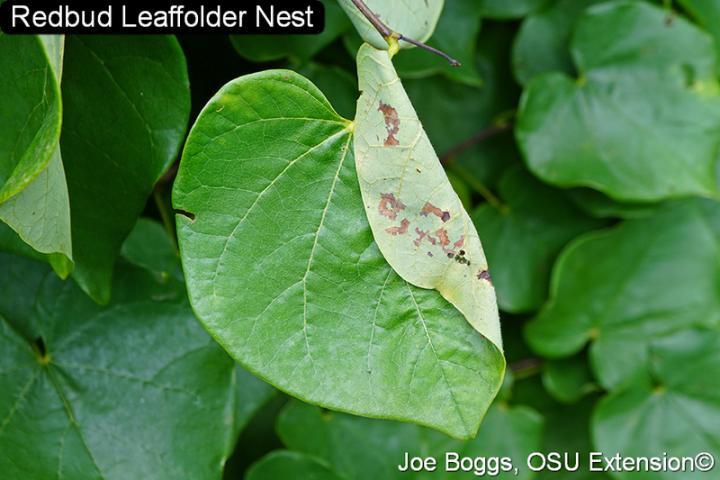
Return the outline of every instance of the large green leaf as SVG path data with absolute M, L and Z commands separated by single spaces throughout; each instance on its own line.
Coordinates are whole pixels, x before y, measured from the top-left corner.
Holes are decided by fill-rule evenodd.
M 505 204 L 497 207 L 487 203 L 480 206 L 472 217 L 485 246 L 491 267 L 501 309 L 511 312 L 522 312 L 534 310 L 541 306 L 547 297 L 550 271 L 557 255 L 568 242 L 586 231 L 603 226 L 602 222 L 588 218 L 581 214 L 563 194 L 538 182 L 520 167 L 509 170 L 499 183 L 499 194 Z
M 308 60 L 339 37 L 350 28 L 350 23 L 342 9 L 338 5 L 336 0 L 322 0 L 326 14 L 325 28 L 322 33 L 310 35 L 231 35 L 230 39 L 235 49 L 241 57 L 254 62 L 266 62 L 288 58 L 294 61 L 303 62 Z
M 71 269 L 72 249 L 69 200 L 66 179 L 59 146 L 59 129 L 55 141 L 55 148 L 45 169 L 20 192 L 0 205 L 0 219 L 17 232 L 20 238 L 39 252 L 52 255 L 52 262 L 59 274 L 65 278 Z M 54 82 L 58 84 L 62 73 L 62 67 L 64 47 L 64 39 L 60 36 L 44 36 L 41 40 L 54 74 Z M 13 55 L 26 55 L 24 51 L 20 50 Z
M 364 213 L 355 170 L 352 143 L 352 124 L 338 116 L 318 89 L 297 74 L 287 71 L 271 71 L 240 78 L 228 84 L 212 99 L 198 118 L 186 145 L 174 191 L 174 207 L 187 213 L 177 217 L 180 246 L 192 307 L 211 334 L 242 364 L 279 388 L 312 403 L 357 414 L 414 421 L 464 437 L 473 436 L 502 378 L 504 361 L 497 349 L 469 326 L 460 313 L 435 292 L 410 286 L 396 275 L 376 247 Z
M 390 29 L 411 39 L 425 41 L 432 35 L 442 12 L 445 0 L 425 0 L 410 4 L 406 2 L 389 2 L 385 0 L 365 0 L 365 3 L 375 15 L 381 19 Z M 355 6 L 351 0 L 337 0 L 347 14 L 364 41 L 379 49 L 388 49 L 388 44 L 360 11 Z M 410 43 L 400 41 L 399 48 L 415 48 Z
M 644 374 L 648 356 L 648 345 L 656 337 L 694 325 L 716 325 L 720 323 L 720 286 L 718 274 L 718 256 L 720 252 L 720 210 L 717 203 L 708 201 L 689 201 L 675 205 L 669 205 L 652 217 L 628 221 L 615 229 L 587 236 L 575 242 L 562 253 L 553 276 L 551 299 L 539 316 L 528 325 L 527 338 L 534 349 L 545 356 L 558 357 L 568 356 L 580 350 L 586 342 L 592 341 L 591 353 L 593 366 L 601 385 L 612 387 L 632 377 Z
M 551 73 L 534 78 L 528 85 L 521 104 L 516 134 L 531 170 L 546 181 L 563 186 L 586 186 L 598 189 L 616 200 L 635 201 L 653 201 L 665 198 L 691 195 L 714 196 L 718 195 L 717 156 L 720 140 L 720 91 L 715 77 L 716 50 L 710 37 L 681 17 L 669 22 L 666 11 L 643 2 L 614 2 L 591 7 L 579 20 L 571 44 L 572 56 L 581 76 L 576 81 L 561 73 Z
M 0 32 L 0 116 L 0 204 L 22 191 L 45 169 L 57 147 L 61 123 L 61 103 L 58 79 L 54 71 L 54 65 L 42 39 L 36 36 L 26 36 L 8 35 Z
M 162 36 L 130 36 L 114 37 L 72 36 L 67 38 L 63 83 L 64 119 L 61 147 L 67 176 L 72 214 L 73 257 L 76 265 L 73 275 L 83 289 L 99 302 L 106 303 L 110 297 L 110 282 L 115 261 L 124 240 L 131 230 L 143 208 L 155 182 L 175 158 L 185 131 L 190 107 L 188 78 L 183 54 L 175 38 Z
M 386 260 L 402 278 L 414 285 L 436 289 L 463 314 L 471 325 L 498 348 L 503 349 L 495 293 L 480 240 L 471 220 L 450 183 L 403 87 L 387 52 L 364 44 L 358 55 L 359 88 L 362 94 L 358 102 L 355 147 L 356 164 L 365 211 L 377 243 Z
M 525 85 L 534 77 L 545 72 L 558 71 L 573 75 L 574 69 L 568 46 L 575 23 L 583 11 L 589 6 L 602 0 L 554 0 L 546 4 L 543 8 L 524 19 L 513 45 L 512 57 L 515 76 L 519 83 Z
M 493 467 L 489 461 L 484 465 L 478 461 L 478 472 L 484 476 L 505 479 L 515 478 L 526 479 L 533 477 L 531 472 L 524 468 L 526 456 L 539 448 L 543 422 L 542 416 L 530 408 L 501 405 L 491 408 L 476 438 L 463 442 L 452 439 L 440 433 L 417 426 L 385 421 L 367 419 L 329 412 L 294 401 L 283 411 L 278 420 L 278 431 L 283 441 L 290 449 L 302 452 L 324 461 L 341 477 L 349 480 L 370 478 L 393 479 L 427 478 L 427 472 L 400 472 L 397 467 L 404 463 L 406 452 L 409 456 L 434 457 L 439 467 L 432 478 L 476 478 L 480 476 L 474 472 L 445 472 L 446 453 L 456 453 L 463 457 L 510 457 L 518 472 L 491 473 Z
M 620 452 L 623 457 L 649 456 L 654 457 L 663 455 L 695 458 L 702 453 L 713 455 L 716 461 L 720 456 L 720 333 L 715 331 L 689 330 L 655 341 L 650 345 L 651 359 L 648 369 L 655 384 L 636 384 L 604 398 L 598 405 L 593 416 L 593 435 L 596 447 L 609 457 Z M 669 472 L 622 472 L 614 475 L 620 479 L 704 479 L 713 477 L 706 470 L 694 471 L 689 470 L 681 473 Z
M 0 450 L 0 470 L 6 478 L 39 479 L 99 479 L 176 478 L 219 479 L 239 426 L 245 419 L 238 418 L 237 399 L 254 400 L 238 391 L 234 364 L 197 323 L 180 290 L 157 284 L 150 275 L 127 267 L 121 268 L 116 279 L 117 297 L 125 297 L 105 308 L 98 307 L 73 282 L 61 282 L 44 264 L 0 253 L 0 281 L 9 295 L 0 296 Z M 251 391 L 256 391 L 255 379 L 249 379 Z

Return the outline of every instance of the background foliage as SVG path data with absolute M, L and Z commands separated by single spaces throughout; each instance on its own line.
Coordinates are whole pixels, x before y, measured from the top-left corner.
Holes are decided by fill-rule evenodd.
M 201 327 L 189 307 L 170 208 L 170 196 L 187 128 L 221 87 L 240 75 L 287 67 L 310 79 L 343 118 L 353 119 L 358 95 L 354 57 L 361 40 L 340 6 L 328 1 L 328 29 L 319 37 L 68 37 L 64 39 L 0 36 L 0 270 L 0 469 L 7 478 L 250 478 L 397 478 L 402 453 L 437 455 L 452 449 L 470 455 L 509 455 L 521 469 L 520 478 L 590 478 L 590 474 L 534 474 L 521 467 L 530 451 L 620 451 L 626 455 L 692 455 L 705 450 L 720 458 L 720 211 L 718 196 L 720 2 L 687 0 L 670 2 L 571 0 L 496 1 L 447 0 L 430 42 L 460 59 L 465 66 L 456 70 L 423 51 L 403 50 L 394 61 L 411 101 L 483 241 L 498 294 L 508 368 L 505 383 L 475 438 L 463 441 L 415 424 L 365 418 L 321 409 L 279 393 L 235 364 Z M 671 474 L 624 474 L 616 478 L 680 478 Z M 306 399 L 315 384 L 302 377 L 298 389 Z M 256 249 L 247 247 L 245 267 L 252 268 Z

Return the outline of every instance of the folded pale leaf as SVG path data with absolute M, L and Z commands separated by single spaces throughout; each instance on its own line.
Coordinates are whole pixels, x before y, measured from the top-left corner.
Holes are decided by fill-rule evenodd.
M 402 85 L 387 51 L 378 50 L 366 44 L 360 49 L 357 62 L 361 96 L 358 102 L 354 143 L 357 171 L 365 209 L 375 240 L 386 260 L 403 279 L 416 286 L 437 290 L 460 311 L 474 328 L 501 349 L 502 344 L 495 292 L 479 237 L 473 223 L 453 189 Z

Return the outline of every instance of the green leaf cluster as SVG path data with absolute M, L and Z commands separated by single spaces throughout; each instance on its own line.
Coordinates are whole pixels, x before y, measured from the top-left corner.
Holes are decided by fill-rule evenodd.
M 3 63 L 2 90 L 12 94 L 3 96 L 2 123 L 8 126 L 1 132 L 0 172 L 0 218 L 39 254 L 46 254 L 60 276 L 65 277 L 71 273 L 83 290 L 100 303 L 109 303 L 111 295 L 111 279 L 120 248 L 142 211 L 155 183 L 174 160 L 183 139 L 189 115 L 190 97 L 185 58 L 176 39 L 168 37 L 58 37 L 13 36 L 0 34 L 0 58 Z

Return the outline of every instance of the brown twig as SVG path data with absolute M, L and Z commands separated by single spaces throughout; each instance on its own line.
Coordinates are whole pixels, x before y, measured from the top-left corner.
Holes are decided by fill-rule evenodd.
M 158 181 L 159 184 L 168 185 L 172 185 L 177 175 L 179 168 L 179 161 L 176 161 L 170 166 L 166 172 L 162 175 Z
M 542 360 L 535 358 L 526 358 L 510 363 L 508 367 L 518 379 L 526 378 L 540 372 L 543 364 Z
M 512 124 L 508 123 L 488 126 L 487 127 L 453 147 L 439 158 L 442 164 L 446 165 L 450 163 L 458 156 L 471 147 L 488 139 L 501 133 L 504 133 L 512 128 Z
M 422 42 L 406 37 L 402 33 L 396 32 L 391 29 L 367 6 L 363 0 L 351 0 L 358 9 L 367 19 L 384 39 L 389 43 L 393 39 L 399 41 L 404 41 L 437 55 L 443 58 L 449 62 L 452 67 L 460 67 L 461 63 L 446 53 L 441 51 Z
M 373 26 L 380 34 L 386 40 L 393 36 L 393 31 L 383 23 L 375 13 L 365 4 L 363 0 L 352 0 L 354 4 L 358 9 L 368 20 Z

